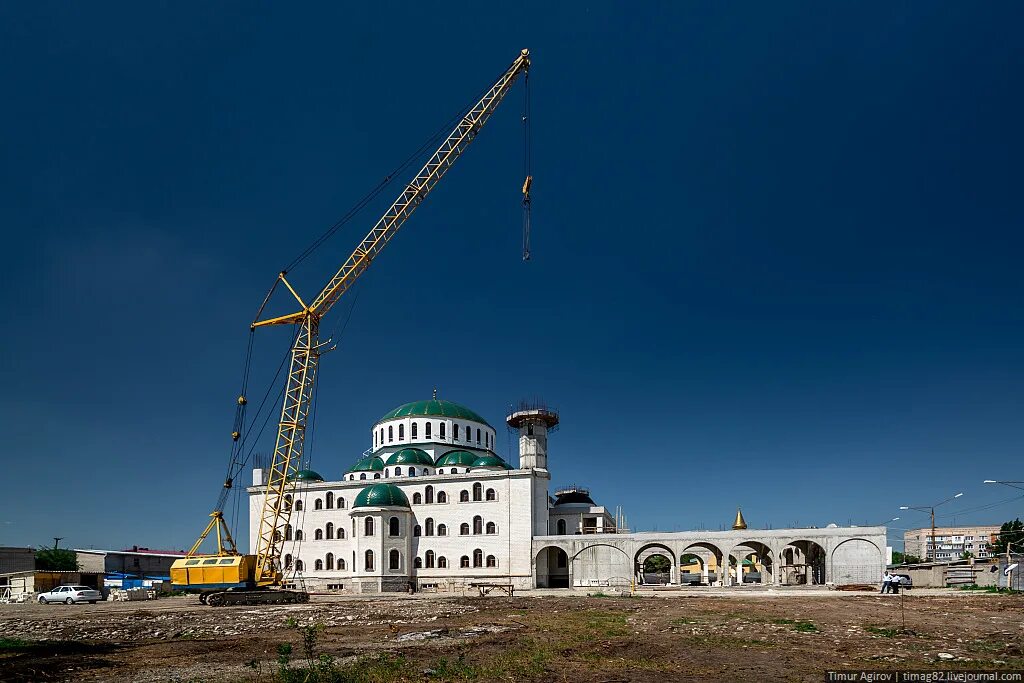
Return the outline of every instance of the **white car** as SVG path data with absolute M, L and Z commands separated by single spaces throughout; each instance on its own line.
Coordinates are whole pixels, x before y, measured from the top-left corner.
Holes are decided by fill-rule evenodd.
M 74 603 L 87 602 L 93 604 L 103 599 L 102 593 L 86 586 L 72 585 L 63 585 L 55 588 L 48 592 L 42 593 L 37 597 L 39 604 L 47 604 L 57 602 L 61 602 L 69 605 Z

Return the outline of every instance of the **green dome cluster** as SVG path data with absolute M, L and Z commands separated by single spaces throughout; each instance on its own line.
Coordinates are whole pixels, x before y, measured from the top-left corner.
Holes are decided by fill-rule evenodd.
M 363 489 L 354 500 L 353 507 L 410 507 L 409 501 L 405 493 L 395 485 L 384 483 L 379 483 Z
M 453 450 L 447 452 L 440 457 L 436 464 L 438 467 L 447 466 L 459 466 L 470 467 L 478 458 L 478 456 L 467 451 L 463 450 Z
M 316 482 L 320 482 L 324 481 L 323 477 L 313 470 L 305 469 L 307 470 L 301 470 L 289 477 L 289 481 L 300 482 L 298 481 Z
M 508 470 L 514 469 L 498 456 L 490 455 L 477 458 L 472 464 L 470 468 L 500 468 Z
M 429 454 L 422 450 L 417 448 L 404 448 L 390 455 L 385 464 L 388 466 L 401 465 L 417 465 L 433 467 L 434 463 Z
M 367 456 L 356 462 L 352 467 L 348 469 L 346 473 L 358 472 L 383 471 L 384 467 L 384 462 L 380 457 L 374 456 Z

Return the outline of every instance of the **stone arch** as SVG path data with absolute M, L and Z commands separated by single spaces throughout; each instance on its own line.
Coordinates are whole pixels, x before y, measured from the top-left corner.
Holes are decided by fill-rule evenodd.
M 722 571 L 725 553 L 719 546 L 713 543 L 702 541 L 696 541 L 685 546 L 679 556 L 680 562 L 685 555 L 694 555 L 700 559 L 701 578 L 700 583 L 710 585 L 715 582 L 721 584 L 726 573 Z
M 675 554 L 669 546 L 660 542 L 649 542 L 640 546 L 634 554 L 634 575 L 638 585 L 678 584 L 676 563 L 674 558 Z M 644 565 L 649 558 L 658 555 L 664 556 L 669 561 L 669 571 L 663 574 L 655 574 L 645 571 Z
M 771 584 L 775 583 L 775 557 L 771 546 L 761 541 L 751 540 L 744 540 L 734 544 L 731 554 L 739 559 L 737 572 L 738 584 L 746 583 Z M 753 565 L 745 565 L 749 560 Z
M 852 538 L 842 542 L 833 549 L 831 556 L 831 580 L 838 585 L 857 583 L 866 584 L 874 584 L 880 582 L 883 564 L 881 551 L 875 543 L 862 538 Z
M 786 542 L 779 551 L 779 569 L 782 585 L 824 585 L 828 579 L 826 575 L 826 552 L 824 547 L 818 542 L 808 539 L 797 539 Z
M 629 587 L 634 580 L 633 563 L 631 554 L 619 544 L 609 543 L 592 543 L 581 548 L 570 556 L 571 573 L 573 586 L 602 586 Z
M 535 583 L 537 588 L 570 588 L 569 556 L 565 549 L 554 544 L 540 549 L 535 556 Z

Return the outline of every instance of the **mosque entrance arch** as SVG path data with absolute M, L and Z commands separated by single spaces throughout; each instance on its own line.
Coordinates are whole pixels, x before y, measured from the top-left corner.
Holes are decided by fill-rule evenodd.
M 814 541 L 804 539 L 790 542 L 781 549 L 779 561 L 779 569 L 782 585 L 824 585 L 827 580 L 825 568 L 826 553 L 823 547 Z
M 536 588 L 570 588 L 569 558 L 565 550 L 556 546 L 547 546 L 540 550 L 535 559 Z

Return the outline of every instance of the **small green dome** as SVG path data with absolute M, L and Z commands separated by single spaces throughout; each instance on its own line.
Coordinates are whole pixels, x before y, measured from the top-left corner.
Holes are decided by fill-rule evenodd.
M 471 465 L 472 468 L 502 468 L 510 471 L 513 468 L 499 457 L 492 455 L 488 455 L 477 458 Z
M 372 471 L 382 471 L 384 468 L 384 463 L 382 459 L 376 456 L 367 456 L 356 462 L 352 467 L 348 469 L 346 473 Z
M 473 411 L 463 406 L 446 400 L 432 399 L 433 400 L 417 401 L 401 405 L 384 415 L 378 422 L 409 416 L 428 416 L 453 418 L 469 420 L 490 426 L 485 419 Z
M 324 481 L 323 477 L 316 472 L 315 471 L 306 469 L 307 470 L 301 470 L 297 472 L 289 478 L 289 481 L 306 481 L 315 482 Z
M 462 466 L 469 467 L 477 460 L 479 456 L 464 450 L 452 450 L 442 455 L 435 464 L 439 467 L 446 466 Z
M 385 483 L 381 483 L 364 488 L 356 497 L 352 507 L 411 507 L 405 493 L 395 485 Z
M 392 454 L 387 460 L 385 464 L 388 466 L 401 465 L 421 465 L 433 467 L 434 463 L 429 454 L 422 450 L 417 448 L 404 448 Z

